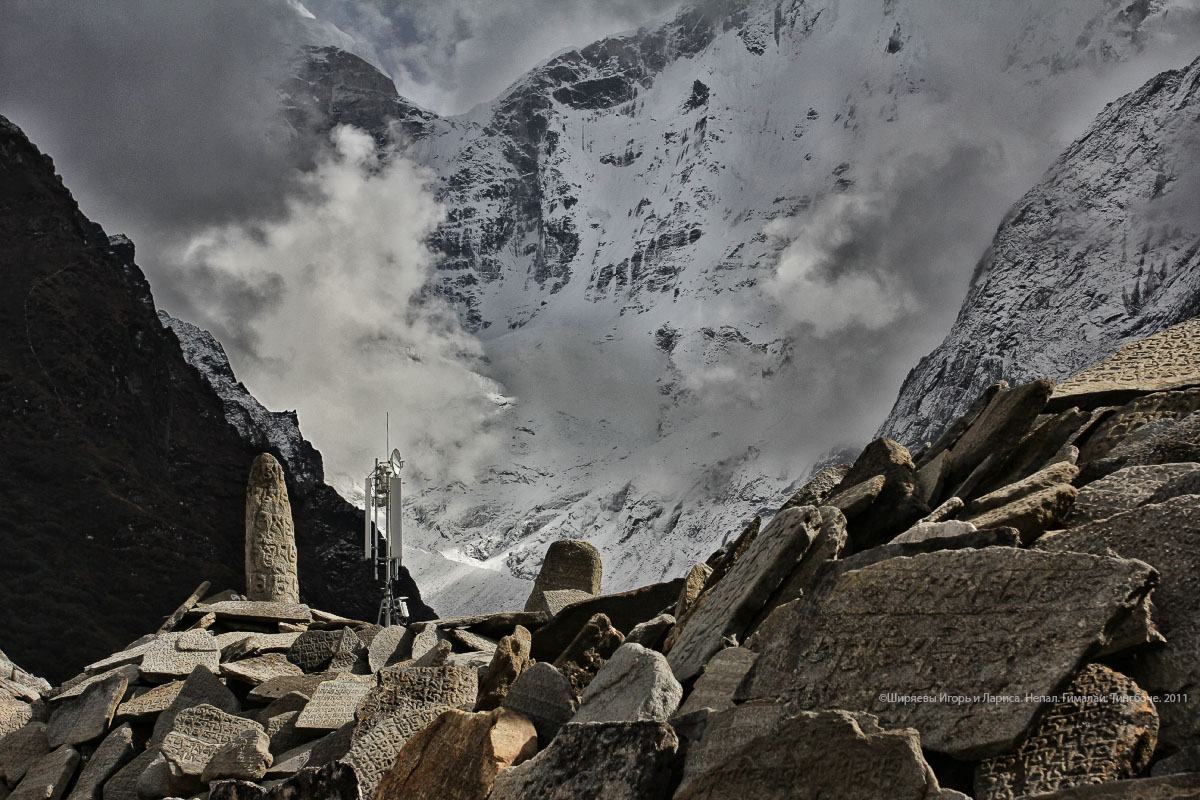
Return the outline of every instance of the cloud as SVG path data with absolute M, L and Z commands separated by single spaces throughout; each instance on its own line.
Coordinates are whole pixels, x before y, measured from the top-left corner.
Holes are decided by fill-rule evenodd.
M 370 135 L 344 125 L 332 131 L 332 148 L 286 198 L 284 214 L 272 220 L 216 226 L 199 233 L 170 258 L 182 281 L 208 290 L 193 302 L 195 322 L 209 329 L 226 345 L 232 364 L 258 399 L 270 408 L 297 407 L 303 431 L 323 450 L 332 483 L 342 489 L 355 486 L 374 456 L 383 455 L 384 413 L 391 411 L 391 440 L 410 462 L 409 477 L 440 482 L 469 479 L 494 446 L 489 424 L 498 411 L 493 398 L 499 387 L 476 373 L 483 354 L 477 342 L 460 328 L 452 310 L 425 292 L 433 258 L 423 242 L 443 216 L 428 187 L 432 174 L 395 154 L 378 155 Z
M 462 113 L 477 104 L 493 99 L 525 72 L 565 48 L 582 47 L 602 37 L 634 29 L 683 5 L 682 0 L 463 0 L 451 3 L 440 0 L 365 0 L 353 4 L 338 0 L 308 0 L 305 4 L 310 11 L 373 47 L 375 59 L 393 77 L 402 96 L 442 114 Z

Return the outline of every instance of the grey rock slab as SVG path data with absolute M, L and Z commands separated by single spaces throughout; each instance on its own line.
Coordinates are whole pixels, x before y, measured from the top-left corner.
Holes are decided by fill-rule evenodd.
M 517 626 L 512 634 L 501 639 L 488 665 L 487 669 L 480 679 L 476 711 L 489 711 L 501 706 L 510 688 L 523 672 L 533 663 L 531 655 L 532 639 L 530 632 L 522 626 Z
M 540 662 L 526 668 L 511 686 L 502 703 L 502 707 L 518 712 L 532 721 L 538 733 L 539 744 L 544 747 L 552 740 L 562 726 L 571 720 L 578 708 L 578 700 L 567 678 L 551 664 Z
M 24 777 L 9 795 L 9 800 L 58 800 L 63 797 L 81 759 L 78 751 L 67 745 L 63 745 L 40 758 L 30 766 Z
M 894 538 L 889 544 L 899 544 L 917 542 L 933 538 L 953 537 L 974 532 L 978 529 L 973 523 L 955 520 L 942 522 L 921 522 Z
M 138 753 L 130 724 L 122 724 L 111 731 L 91 755 L 81 771 L 67 800 L 100 800 L 103 784 Z
M 1067 527 L 1073 527 L 1113 516 L 1146 504 L 1163 501 L 1184 494 L 1200 494 L 1200 482 L 1193 491 L 1181 491 L 1168 497 L 1155 497 L 1158 491 L 1183 476 L 1192 475 L 1200 479 L 1200 463 L 1181 463 L 1126 467 L 1081 487 L 1072 511 L 1065 523 Z
M 339 676 L 335 673 L 318 673 L 310 675 L 290 676 L 272 679 L 252 689 L 247 695 L 247 699 L 259 702 L 270 702 L 281 698 L 293 692 L 298 692 L 310 697 L 321 683 Z
M 89 674 L 97 674 L 109 671 L 114 668 L 130 664 L 139 664 L 146 652 L 155 646 L 158 636 L 152 636 L 148 640 L 85 666 L 85 671 Z
M 1014 753 L 983 761 L 976 770 L 975 795 L 976 800 L 1005 800 L 1077 786 L 1136 777 L 1144 772 L 1155 749 L 1159 722 L 1153 701 L 1132 680 L 1106 667 L 1093 664 L 1087 666 L 1057 695 L 1059 699 L 1047 707 Z
M 127 689 L 128 681 L 124 675 L 118 674 L 92 685 L 79 696 L 56 704 L 46 731 L 47 740 L 51 748 L 57 748 L 63 745 L 78 745 L 100 738 L 106 733 L 116 711 Z
M 838 492 L 831 497 L 827 504 L 836 507 L 848 516 L 857 516 L 870 507 L 882 491 L 886 483 L 886 479 L 880 474 Z
M 157 746 L 172 728 L 177 715 L 186 709 L 204 705 L 208 705 L 230 714 L 240 713 L 241 707 L 236 697 L 220 680 L 213 672 L 202 666 L 196 668 L 186 679 L 178 694 L 165 711 L 157 717 L 151 738 L 151 746 Z
M 531 656 L 540 661 L 554 661 L 574 639 L 582 627 L 596 614 L 605 614 L 617 630 L 628 631 L 638 624 L 654 617 L 676 602 L 684 579 L 679 579 L 655 584 L 616 594 L 604 595 L 572 605 L 537 630 L 530 629 L 533 634 Z
M 1035 702 L 989 702 L 992 697 L 1048 696 L 1070 679 L 1083 659 L 1104 646 L 1106 633 L 1137 608 L 1157 582 L 1157 571 L 1140 561 L 1075 553 L 1045 553 L 998 547 L 979 550 L 950 550 L 882 561 L 841 573 L 782 610 L 784 617 L 736 693 L 735 701 L 766 699 L 788 702 L 797 710 L 841 709 L 874 713 L 886 727 L 916 727 L 925 747 L 966 761 L 1012 752 L 1042 705 Z M 923 697 L 953 697 L 956 702 L 919 702 Z
M 274 678 L 300 675 L 305 673 L 299 667 L 289 661 L 284 654 L 276 652 L 237 661 L 226 662 L 220 666 L 221 674 L 227 678 L 256 686 Z
M 737 536 L 712 553 L 705 562 L 713 569 L 703 588 L 702 593 L 718 583 L 746 550 L 757 536 L 762 526 L 762 518 L 755 516 Z M 790 501 L 784 508 L 796 507 Z M 846 465 L 847 472 L 850 465 Z
M 541 593 L 537 601 L 535 610 L 544 612 L 548 617 L 552 618 L 565 608 L 575 603 L 591 599 L 597 595 L 590 592 L 577 589 L 560 589 L 556 590 L 548 590 Z
M 286 659 L 306 673 L 320 672 L 328 668 L 334 658 L 340 654 L 357 654 L 364 649 L 360 641 L 350 628 L 344 628 L 340 630 L 311 630 L 301 634 L 288 649 Z
M 733 698 L 735 691 L 760 654 L 744 647 L 733 647 L 719 651 L 711 658 L 678 712 L 679 716 L 698 711 L 703 708 L 719 711 L 733 706 Z
M 1049 793 L 1034 795 L 1028 795 L 1021 800 L 1192 800 L 1200 796 L 1200 774 L 1191 773 L 1161 777 L 1156 777 L 1122 781 L 1069 788 Z
M 943 522 L 953 520 L 965 505 L 964 501 L 958 497 L 950 497 L 937 507 L 927 516 L 919 520 L 917 524 L 929 524 Z
M 1015 448 L 1045 408 L 1054 388 L 1054 382 L 1048 379 L 1039 379 L 996 394 L 979 416 L 966 430 L 951 449 L 954 475 L 960 479 L 972 471 L 987 457 Z
M 839 465 L 827 467 L 809 480 L 804 486 L 787 500 L 780 509 L 804 506 L 822 506 L 836 486 L 841 483 L 851 468 L 851 462 Z
M 267 721 L 274 717 L 292 712 L 299 712 L 304 710 L 310 700 L 310 696 L 300 692 L 291 692 L 276 700 L 271 701 L 267 706 L 251 714 L 244 715 L 251 717 L 265 726 Z
M 463 629 L 450 629 L 443 632 L 455 651 L 460 653 L 475 652 L 494 652 L 497 646 L 497 641 L 488 638 Z
M 48 698 L 52 706 L 57 703 L 80 695 L 90 686 L 119 674 L 125 676 L 128 682 L 132 684 L 140 678 L 139 666 L 131 664 L 127 664 L 98 674 L 89 676 L 65 688 L 61 687 L 62 691 Z
M 805 553 L 820 529 L 822 522 L 821 512 L 811 507 L 789 509 L 778 514 L 760 534 L 728 573 L 679 625 L 674 643 L 668 654 L 668 660 L 677 679 L 686 682 L 698 675 L 709 658 L 722 648 L 722 640 L 729 635 L 743 636 L 748 626 Z
M 1167 641 L 1165 645 L 1134 653 L 1127 673 L 1152 695 L 1179 697 L 1179 702 L 1160 702 L 1161 741 L 1172 749 L 1200 743 L 1200 698 L 1194 691 L 1200 683 L 1200 496 L 1182 496 L 1160 504 L 1148 505 L 1048 536 L 1038 542 L 1037 549 L 1051 553 L 1076 552 L 1101 554 L 1114 553 L 1122 557 L 1141 559 L 1161 571 L 1161 581 L 1153 596 L 1156 623 Z
M 22 727 L 32 719 L 34 714 L 34 708 L 31 703 L 0 696 L 0 738 Z
M 668 723 L 648 722 L 573 723 L 564 727 L 547 748 L 528 761 L 501 771 L 497 776 L 489 800 L 577 800 L 581 798 L 603 798 L 607 800 L 649 800 L 666 796 L 669 791 L 672 764 L 678 747 L 678 740 Z
M 224 620 L 234 623 L 241 621 L 308 623 L 312 622 L 312 613 L 310 608 L 303 604 L 263 601 L 239 600 L 227 600 L 210 604 L 200 605 L 192 609 L 188 614 L 199 617 L 207 613 L 214 613 L 219 620 Z
M 580 706 L 572 722 L 665 721 L 677 710 L 683 694 L 682 687 L 672 674 L 664 655 L 637 644 L 627 643 L 619 647 L 600 669 L 581 696 Z
M 694 565 L 685 576 L 685 582 L 675 606 L 673 616 L 678 619 L 683 617 L 685 613 L 700 595 L 703 589 L 713 572 L 712 568 L 706 563 L 701 562 Z
M 650 620 L 639 624 L 630 631 L 625 640 L 628 643 L 636 643 L 653 650 L 659 650 L 668 633 L 674 626 L 677 620 L 672 614 L 663 613 Z
M 952 462 L 948 451 L 942 451 L 926 463 L 916 469 L 915 476 L 918 492 L 918 496 L 928 504 L 935 502 L 943 495 L 946 487 L 945 485 L 950 475 Z
M 940 791 L 936 777 L 922 755 L 920 737 L 914 729 L 883 730 L 872 715 L 842 711 L 801 712 L 792 716 L 770 706 L 752 704 L 712 713 L 700 739 L 687 753 L 682 781 L 673 800 L 714 800 L 718 798 L 753 798 L 757 800 L 818 800 L 823 797 L 844 800 L 934 800 Z
M 220 650 L 215 639 L 208 631 L 198 630 L 161 635 L 143 655 L 139 668 L 141 676 L 154 681 L 188 676 L 197 667 L 202 666 L 213 672 L 220 670 Z
M 1060 484 L 1014 500 L 1006 505 L 969 517 L 965 521 L 973 523 L 979 529 L 1009 527 L 1018 529 L 1023 544 L 1029 544 L 1049 530 L 1057 528 L 1069 512 L 1078 493 L 1076 488 L 1068 484 Z
M 525 611 L 541 611 L 540 599 L 544 591 L 567 589 L 580 590 L 596 596 L 601 590 L 603 569 L 601 556 L 598 550 L 588 542 L 576 540 L 560 540 L 550 544 L 531 593 L 525 604 Z
M 34 721 L 0 739 L 0 782 L 13 787 L 22 779 L 30 765 L 51 751 L 47 741 L 45 722 Z
M 1017 482 L 1006 485 L 973 501 L 968 509 L 971 515 L 976 515 L 999 508 L 1021 498 L 1029 496 L 1039 491 L 1064 484 L 1070 484 L 1079 474 L 1079 468 L 1070 462 L 1060 462 L 1050 465 Z
M 154 687 L 142 693 L 131 697 L 119 705 L 114 716 L 114 722 L 131 721 L 145 721 L 156 716 L 167 709 L 174 701 L 184 686 L 184 680 L 178 680 Z
M 299 603 L 299 584 L 295 533 L 283 468 L 271 454 L 263 453 L 256 458 L 252 466 L 247 487 L 245 509 L 245 571 L 246 593 L 249 600 L 288 603 Z
M 408 632 L 406 627 L 401 625 L 393 625 L 385 628 L 377 633 L 371 642 L 368 651 L 368 662 L 371 673 L 377 672 L 392 663 L 399 647 Z
M 205 783 L 220 779 L 257 780 L 262 778 L 273 761 L 269 748 L 271 740 L 262 729 L 248 729 L 238 732 L 233 739 L 219 746 L 208 761 L 201 775 L 201 781 Z
M 347 677 L 341 677 L 326 681 L 318 685 L 311 699 L 300 714 L 295 724 L 297 728 L 325 730 L 333 730 L 353 720 L 358 706 L 371 690 L 374 683 Z
M 103 800 L 139 800 L 136 788 L 142 776 L 156 759 L 161 757 L 157 748 L 151 748 L 140 753 L 122 767 L 104 783 L 102 791 Z

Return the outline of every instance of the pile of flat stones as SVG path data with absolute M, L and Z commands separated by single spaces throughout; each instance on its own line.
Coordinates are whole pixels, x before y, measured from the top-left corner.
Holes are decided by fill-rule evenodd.
M 870 443 L 854 461 L 818 473 L 766 520 L 756 519 L 677 580 L 604 595 L 600 553 L 585 541 L 552 542 L 526 606 L 518 611 L 383 627 L 315 611 L 295 601 L 287 551 L 268 530 L 285 531 L 278 491 L 258 493 L 248 513 L 247 583 L 261 596 L 248 598 L 199 589 L 155 632 L 61 686 L 25 695 L 23 716 L 0 741 L 0 800 L 155 800 L 162 797 L 236 799 L 652 800 L 830 798 L 873 800 L 1200 798 L 1200 580 L 1200 333 L 1186 326 L 1137 343 L 1058 387 L 1048 380 L 990 386 L 941 438 L 912 452 L 886 437 Z

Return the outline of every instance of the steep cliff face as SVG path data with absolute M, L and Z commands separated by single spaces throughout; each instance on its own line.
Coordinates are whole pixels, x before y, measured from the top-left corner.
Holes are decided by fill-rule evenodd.
M 82 215 L 48 159 L 13 125 L 0 117 L 0 275 L 7 290 L 0 294 L 0 407 L 0 487 L 5 522 L 0 527 L 0 608 L 4 609 L 5 648 L 33 671 L 57 679 L 155 626 L 161 613 L 206 578 L 216 586 L 242 590 L 244 484 L 255 453 L 269 449 L 288 463 L 303 595 L 316 605 L 372 619 L 378 600 L 369 573 L 358 560 L 362 517 L 322 482 L 320 456 L 299 437 L 291 453 L 247 414 L 243 431 L 226 421 L 229 406 L 184 358 L 176 336 L 160 325 L 149 286 L 133 259 L 133 246 L 123 237 L 110 238 Z
M 1200 313 L 1200 167 L 1194 158 L 1200 143 L 1200 59 L 1183 70 L 1164 72 L 1136 91 L 1109 105 L 1086 133 L 1062 155 L 1042 180 L 1011 210 L 977 268 L 967 298 L 946 340 L 916 366 L 906 381 L 882 431 L 913 446 L 935 437 L 989 384 L 1002 379 L 1015 384 L 1043 375 L 1061 379 L 1102 359 L 1127 342 L 1139 339 Z

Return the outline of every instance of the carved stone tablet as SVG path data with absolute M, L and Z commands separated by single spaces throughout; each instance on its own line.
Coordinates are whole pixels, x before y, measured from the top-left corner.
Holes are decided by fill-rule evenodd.
M 588 542 L 575 540 L 562 540 L 551 543 L 548 549 L 532 591 L 525 605 L 525 611 L 541 611 L 541 596 L 543 592 L 552 590 L 573 589 L 596 595 L 600 594 L 603 568 L 601 556 L 598 550 Z
M 1126 467 L 1081 487 L 1071 513 L 1065 523 L 1067 527 L 1075 527 L 1131 510 L 1151 501 L 1157 491 L 1179 477 L 1200 472 L 1200 463 L 1184 463 Z
M 756 538 L 723 579 L 706 595 L 700 599 L 685 620 L 681 621 L 668 660 L 677 679 L 686 682 L 697 676 L 712 655 L 722 648 L 722 642 L 728 635 L 743 636 L 751 621 L 789 574 L 817 535 L 822 523 L 821 513 L 811 506 L 784 510 L 778 514 Z
M 198 665 L 215 672 L 220 669 L 220 650 L 214 637 L 207 631 L 199 630 L 179 633 L 170 633 L 159 636 L 152 647 L 144 653 L 140 666 L 140 674 L 152 680 L 175 677 L 187 677 Z
M 49 698 L 51 704 L 66 700 L 80 695 L 90 686 L 119 674 L 124 676 L 131 683 L 137 680 L 140 675 L 139 666 L 132 664 L 127 664 L 108 671 L 87 677 Z
M 378 672 L 393 662 L 393 657 L 396 653 L 397 649 L 407 633 L 407 627 L 400 625 L 394 625 L 385 628 L 378 632 L 373 639 L 368 649 L 368 662 L 371 672 Z
M 19 785 L 9 795 L 8 800 L 60 800 L 64 795 L 68 785 L 80 760 L 80 755 L 74 748 L 65 745 L 41 757 L 32 765 Z
M 839 711 L 804 712 L 788 717 L 779 706 L 752 703 L 711 714 L 699 742 L 688 750 L 682 783 L 674 796 L 675 800 L 694 800 L 736 797 L 770 800 L 831 797 L 840 800 L 924 800 L 938 796 L 938 782 L 921 754 L 919 734 L 911 729 L 884 731 L 872 715 Z
M 664 797 L 669 790 L 671 767 L 678 745 L 678 739 L 668 724 L 659 722 L 573 723 L 564 727 L 546 749 L 525 763 L 502 770 L 496 778 L 490 800 L 572 800 L 576 798 L 603 798 L 607 800 L 641 800 Z
M 980 550 L 944 551 L 887 560 L 842 573 L 780 611 L 786 616 L 735 695 L 735 700 L 780 699 L 800 710 L 841 709 L 874 713 L 886 727 L 916 727 L 926 748 L 968 761 L 1012 751 L 1042 705 L 1024 698 L 1050 695 L 1073 675 L 1080 660 L 1101 645 L 1103 634 L 1137 610 L 1154 584 L 1158 574 L 1144 562 L 1076 553 L 1045 553 L 998 547 Z
M 218 619 L 230 621 L 247 620 L 273 622 L 292 622 L 309 623 L 312 619 L 312 613 L 307 605 L 291 603 L 241 600 L 237 601 L 229 600 L 207 605 L 197 606 L 190 613 L 200 616 L 206 613 L 214 613 Z
M 164 738 L 160 747 L 161 753 L 186 775 L 200 776 L 211 757 L 221 745 L 234 740 L 240 732 L 248 730 L 263 731 L 262 726 L 253 721 L 226 713 L 213 706 L 204 704 L 182 710 L 176 716 L 171 730 Z
M 223 711 L 233 714 L 240 712 L 240 704 L 235 696 L 211 671 L 204 667 L 197 667 L 185 681 L 177 695 L 165 711 L 157 717 L 151 738 L 151 749 L 162 741 L 171 728 L 178 713 L 185 709 L 205 704 L 213 706 Z
M 1067 687 L 1056 695 L 1058 700 L 1049 705 L 1016 751 L 1009 755 L 983 761 L 976 771 L 975 794 L 976 800 L 1012 800 L 1017 797 L 1094 783 L 1102 783 L 1138 776 L 1148 764 L 1157 742 L 1158 719 L 1153 702 L 1133 681 L 1105 667 L 1093 664 L 1086 666 Z
M 32 719 L 33 713 L 33 707 L 30 703 L 6 697 L 0 695 L 0 738 L 20 728 Z
M 320 684 L 337 676 L 331 672 L 322 674 L 291 676 L 271 679 L 251 690 L 247 697 L 252 700 L 261 702 L 277 700 L 292 692 L 299 692 L 310 697 Z
M 268 601 L 284 603 L 299 603 L 299 586 L 294 528 L 283 469 L 272 455 L 264 453 L 257 457 L 252 467 L 247 488 L 245 516 L 245 565 L 247 598 L 253 601 Z
M 1108 404 L 1125 393 L 1142 393 L 1200 385 L 1200 319 L 1192 319 L 1178 324 L 1147 338 L 1127 344 L 1099 363 L 1081 371 L 1058 386 L 1054 393 L 1055 405 L 1102 402 Z
M 577 589 L 557 589 L 542 592 L 538 604 L 538 609 L 546 613 L 548 617 L 554 617 L 563 609 L 572 604 L 593 598 L 595 594 Z
M 16 785 L 23 777 L 31 764 L 51 751 L 46 738 L 46 724 L 39 721 L 34 721 L 0 739 L 0 784 Z
M 1021 800 L 1188 800 L 1200 796 L 1200 773 L 1184 774 L 1123 781 L 1070 788 L 1046 794 L 1031 796 Z
M 52 749 L 63 745 L 79 745 L 99 738 L 105 734 L 116 710 L 128 686 L 128 679 L 123 675 L 117 674 L 92 685 L 79 696 L 62 702 L 56 705 L 46 732 L 48 743 Z
M 274 652 L 247 659 L 221 664 L 221 672 L 226 677 L 256 686 L 274 678 L 299 675 L 304 674 L 301 669 L 289 661 L 283 653 Z
M 337 631 L 308 631 L 300 635 L 287 650 L 287 660 L 301 668 L 306 673 L 318 672 L 328 668 L 335 657 L 340 654 L 355 654 L 363 649 L 361 643 L 351 629 L 345 628 Z
M 567 678 L 551 664 L 540 662 L 531 665 L 523 671 L 510 688 L 503 701 L 502 706 L 517 712 L 532 720 L 537 731 L 540 744 L 545 746 L 552 740 L 562 726 L 571 720 L 578 706 L 578 701 Z
M 721 710 L 732 706 L 734 692 L 758 657 L 758 653 L 743 647 L 734 647 L 719 651 L 710 659 L 678 713 L 682 715 L 706 708 Z
M 96 749 L 83 768 L 67 800 L 100 800 L 102 786 L 113 774 L 137 754 L 130 725 L 123 724 L 113 730 Z
M 1102 554 L 1112 551 L 1120 556 L 1145 561 L 1161 571 L 1161 581 L 1152 598 L 1155 608 L 1155 620 L 1168 644 L 1137 655 L 1127 673 L 1150 694 L 1172 697 L 1172 702 L 1160 702 L 1157 707 L 1161 723 L 1160 740 L 1173 749 L 1200 743 L 1200 696 L 1194 690 L 1200 680 L 1200 496 L 1188 495 L 1159 504 L 1149 505 L 1058 533 L 1038 542 L 1038 549 L 1056 553 L 1066 551 Z
M 371 683 L 347 678 L 337 678 L 320 684 L 294 724 L 297 728 L 331 730 L 338 728 L 346 723 L 354 720 L 357 707 L 372 688 Z

